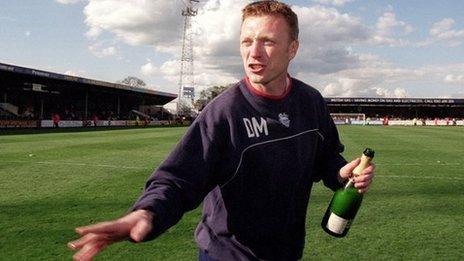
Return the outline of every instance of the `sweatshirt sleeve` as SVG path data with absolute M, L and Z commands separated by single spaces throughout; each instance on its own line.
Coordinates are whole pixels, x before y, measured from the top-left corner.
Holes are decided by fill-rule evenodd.
M 344 185 L 338 181 L 339 170 L 348 163 L 341 154 L 344 150 L 344 146 L 340 141 L 337 129 L 331 117 L 326 104 L 321 96 L 320 109 L 320 129 L 323 139 L 318 148 L 318 154 L 316 158 L 316 168 L 315 173 L 316 173 L 314 181 L 318 182 L 322 179 L 325 186 L 332 190 L 336 190 Z
M 150 177 L 146 183 L 144 192 L 132 207 L 132 210 L 144 209 L 150 211 L 154 214 L 153 223 L 153 229 L 149 235 L 144 239 L 146 241 L 154 239 L 179 221 L 185 212 L 195 209 L 201 203 L 203 199 L 217 184 L 216 178 L 213 174 L 214 170 L 217 165 L 217 156 L 220 153 L 223 140 L 221 137 L 220 128 L 214 125 L 211 121 L 206 120 L 203 112 L 192 124 L 184 136 L 167 158 L 154 172 Z

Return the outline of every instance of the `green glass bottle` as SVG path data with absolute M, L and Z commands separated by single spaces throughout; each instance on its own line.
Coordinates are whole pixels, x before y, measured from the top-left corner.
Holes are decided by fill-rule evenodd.
M 349 180 L 343 189 L 337 190 L 332 198 L 328 208 L 323 218 L 321 225 L 325 232 L 336 237 L 344 237 L 347 233 L 351 225 L 362 202 L 363 196 L 354 186 L 352 179 Z M 361 161 L 357 167 L 353 171 L 353 176 L 359 176 L 364 169 L 368 167 L 374 155 L 374 151 L 370 148 L 366 148 L 361 157 Z

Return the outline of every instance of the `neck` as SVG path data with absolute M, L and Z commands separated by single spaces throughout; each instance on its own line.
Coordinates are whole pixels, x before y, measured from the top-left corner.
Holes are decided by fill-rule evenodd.
M 280 78 L 276 79 L 271 82 L 264 84 L 259 83 L 255 83 L 251 81 L 249 81 L 252 88 L 259 90 L 259 91 L 269 95 L 275 96 L 279 96 L 284 94 L 289 86 L 290 80 L 289 82 L 289 78 L 286 73 L 285 75 L 284 73 L 283 77 L 278 77 Z

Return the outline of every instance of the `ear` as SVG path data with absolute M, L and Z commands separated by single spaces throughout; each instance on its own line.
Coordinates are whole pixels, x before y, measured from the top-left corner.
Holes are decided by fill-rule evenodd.
M 290 43 L 288 51 L 290 60 L 291 60 L 296 56 L 299 46 L 299 42 L 298 40 L 294 40 Z

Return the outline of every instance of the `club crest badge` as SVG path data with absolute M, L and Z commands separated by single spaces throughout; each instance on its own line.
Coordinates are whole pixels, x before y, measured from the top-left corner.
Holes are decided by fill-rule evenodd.
M 279 116 L 279 121 L 280 123 L 288 128 L 290 125 L 290 120 L 288 114 L 284 113 L 279 113 L 278 118 Z

